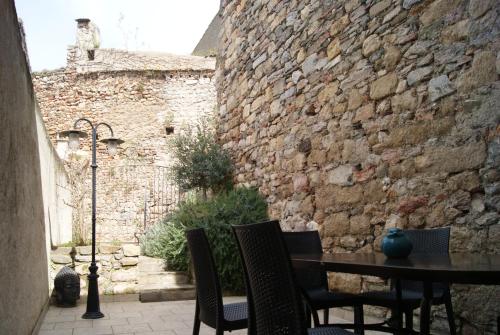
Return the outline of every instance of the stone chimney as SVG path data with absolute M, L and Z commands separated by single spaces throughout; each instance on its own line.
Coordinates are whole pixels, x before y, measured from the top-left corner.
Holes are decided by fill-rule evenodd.
M 88 29 L 90 21 L 90 19 L 86 18 L 79 18 L 74 20 L 77 22 L 77 28 L 79 29 L 86 28 Z
M 80 18 L 76 20 L 77 24 L 76 39 L 76 60 L 85 61 L 92 61 L 94 58 L 95 49 L 98 49 L 100 45 L 100 33 L 98 28 L 90 19 L 86 18 Z

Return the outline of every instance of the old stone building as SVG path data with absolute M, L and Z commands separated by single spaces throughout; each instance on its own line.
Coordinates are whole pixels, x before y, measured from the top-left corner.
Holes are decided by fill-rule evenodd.
M 500 14 L 500 2 L 492 0 L 346 0 L 338 1 L 298 0 L 244 1 L 226 1 L 223 8 L 217 71 L 217 89 L 220 121 L 219 134 L 226 148 L 230 149 L 236 162 L 236 178 L 239 183 L 257 186 L 268 199 L 271 217 L 281 220 L 283 228 L 298 230 L 319 226 L 324 248 L 330 251 L 368 252 L 379 250 L 382 235 L 389 227 L 416 228 L 452 226 L 451 252 L 500 253 Z M 454 285 L 453 300 L 460 329 L 465 334 L 494 334 L 499 311 L 500 291 L 498 287 L 473 287 Z M 332 287 L 357 292 L 380 287 L 384 283 L 376 278 L 334 274 L 331 279 Z M 432 327 L 447 333 L 446 323 L 434 322 Z M 443 320 L 443 311 L 434 307 L 436 320 Z
M 66 161 L 74 185 L 73 196 L 75 234 L 78 239 L 88 239 L 90 218 L 91 193 L 89 161 L 90 155 L 90 146 L 88 138 L 75 154 L 67 149 L 67 141 L 59 136 L 60 132 L 72 128 L 76 118 L 86 117 L 95 122 L 105 122 L 111 125 L 116 136 L 126 141 L 115 157 L 109 157 L 103 144 L 98 147 L 98 181 L 97 234 L 100 242 L 123 241 L 136 241 L 136 235 L 144 229 L 144 225 L 151 224 L 159 219 L 174 205 L 179 194 L 170 181 L 168 170 L 169 160 L 168 137 L 200 119 L 213 113 L 216 103 L 214 80 L 215 59 L 208 57 L 182 56 L 158 53 L 133 52 L 99 48 L 99 30 L 89 19 L 78 19 L 76 44 L 68 47 L 67 66 L 61 69 L 33 74 L 34 87 L 48 132 L 59 153 Z M 110 137 L 106 128 L 100 128 L 100 138 Z M 81 124 L 83 131 L 91 132 L 87 125 Z

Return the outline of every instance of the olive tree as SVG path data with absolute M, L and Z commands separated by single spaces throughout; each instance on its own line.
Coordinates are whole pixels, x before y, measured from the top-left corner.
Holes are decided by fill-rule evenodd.
M 217 142 L 214 131 L 207 120 L 203 120 L 198 123 L 196 127 L 190 129 L 186 129 L 174 137 L 171 143 L 174 158 L 174 162 L 172 168 L 173 178 L 182 190 L 201 190 L 205 199 L 209 191 L 216 193 L 232 188 L 232 175 L 233 167 L 229 153 Z

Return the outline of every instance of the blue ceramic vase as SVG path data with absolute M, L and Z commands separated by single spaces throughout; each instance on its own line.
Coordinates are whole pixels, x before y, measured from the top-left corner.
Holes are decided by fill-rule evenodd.
M 397 228 L 390 228 L 388 234 L 383 238 L 382 245 L 382 250 L 385 255 L 389 258 L 406 258 L 411 252 L 413 247 L 411 242 L 401 229 Z

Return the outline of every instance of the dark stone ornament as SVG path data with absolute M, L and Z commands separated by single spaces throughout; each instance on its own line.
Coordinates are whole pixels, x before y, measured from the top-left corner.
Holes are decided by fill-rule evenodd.
M 67 266 L 64 266 L 57 274 L 54 280 L 54 284 L 56 300 L 58 306 L 65 307 L 72 307 L 76 306 L 76 300 L 80 298 L 80 279 L 78 275 L 74 270 Z

